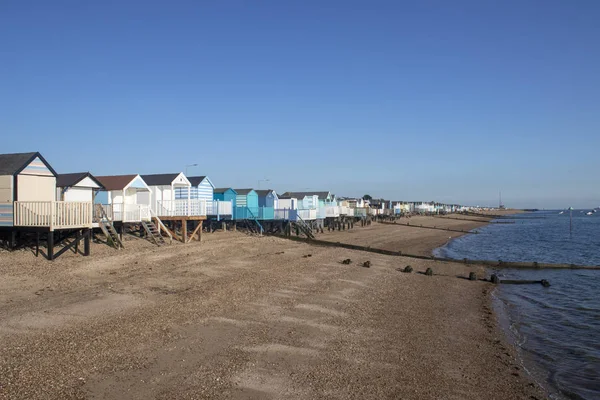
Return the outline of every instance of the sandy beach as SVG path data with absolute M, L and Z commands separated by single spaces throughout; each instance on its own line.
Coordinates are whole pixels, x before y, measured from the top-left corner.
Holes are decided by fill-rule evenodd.
M 546 396 L 525 374 L 495 320 L 490 301 L 491 284 L 460 279 L 473 270 L 484 276 L 482 267 L 397 257 L 297 243 L 282 238 L 249 236 L 239 232 L 220 232 L 204 235 L 203 243 L 177 244 L 159 248 L 141 239 L 129 238 L 122 252 L 94 243 L 91 258 L 68 254 L 50 263 L 26 250 L 0 253 L 0 399 L 482 399 L 540 399 Z M 320 239 L 342 241 L 426 253 L 448 240 L 450 232 L 376 224 L 367 227 L 320 235 Z M 436 226 L 465 227 L 484 223 L 435 219 Z M 409 274 L 396 270 L 410 264 L 416 272 Z M 419 273 L 429 267 L 435 271 L 433 278 Z M 340 264 L 347 257 L 354 261 L 349 265 Z M 371 268 L 360 266 L 370 260 Z
M 416 216 L 409 219 L 404 218 L 399 220 L 397 224 L 388 224 L 374 223 L 368 226 L 356 228 L 346 231 L 325 232 L 319 235 L 317 239 L 365 246 L 394 251 L 401 251 L 407 254 L 430 256 L 433 249 L 442 246 L 449 241 L 465 234 L 460 232 L 431 229 L 421 228 L 420 226 L 428 227 L 445 228 L 468 231 L 474 229 L 479 228 L 488 224 L 488 220 L 481 218 L 481 222 L 475 222 L 471 220 L 465 220 L 445 219 L 440 217 L 422 216 Z M 411 226 L 402 226 L 408 222 Z

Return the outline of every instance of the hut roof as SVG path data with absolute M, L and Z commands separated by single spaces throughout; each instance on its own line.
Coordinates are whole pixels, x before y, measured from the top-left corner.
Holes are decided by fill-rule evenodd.
M 102 183 L 97 180 L 93 175 L 88 172 L 77 172 L 79 173 L 58 174 L 57 177 L 57 184 L 56 182 L 57 187 L 70 187 L 75 185 L 87 177 L 88 177 L 96 183 L 103 188 Z
M 105 189 L 110 191 L 113 190 L 121 190 L 125 188 L 131 181 L 137 177 L 137 175 L 124 175 L 102 176 L 97 176 L 96 178 L 102 185 Z
M 267 190 L 255 190 L 255 191 L 260 197 L 264 197 L 268 195 L 270 193 L 274 191 L 275 190 L 269 189 L 265 189 Z
M 330 195 L 330 192 L 324 191 L 319 191 L 317 192 L 286 192 L 281 196 L 284 197 L 288 197 L 297 198 L 301 199 L 307 196 L 312 196 L 317 195 L 319 199 L 324 200 Z
M 141 175 L 142 179 L 146 182 L 147 185 L 152 186 L 158 186 L 171 185 L 174 180 L 178 177 L 180 173 L 168 173 L 164 174 L 157 174 Z
M 215 188 L 213 192 L 216 193 L 224 193 L 228 191 L 228 190 L 232 190 L 233 192 L 237 194 L 237 193 L 234 189 L 230 188 Z
M 15 175 L 19 173 L 32 161 L 37 157 L 39 157 L 53 174 L 56 176 L 56 172 L 42 156 L 39 152 L 30 152 L 27 153 L 0 154 L 0 175 Z
M 237 194 L 246 195 L 250 193 L 250 192 L 254 190 L 255 189 L 235 189 L 235 191 Z
M 190 182 L 192 186 L 197 186 L 207 177 L 205 176 L 196 176 L 194 177 L 187 177 Z

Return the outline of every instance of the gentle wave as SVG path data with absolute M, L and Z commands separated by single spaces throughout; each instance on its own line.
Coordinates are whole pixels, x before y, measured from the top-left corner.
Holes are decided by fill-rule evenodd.
M 493 270 L 505 279 L 549 280 L 552 286 L 546 289 L 540 285 L 500 285 L 494 296 L 505 305 L 501 311 L 509 319 L 506 328 L 519 348 L 526 368 L 536 379 L 550 385 L 553 398 L 588 399 L 600 399 L 600 275 L 600 271 L 580 270 Z M 519 215 L 512 220 L 516 224 L 491 224 L 477 230 L 487 235 L 465 235 L 436 250 L 435 256 L 460 259 L 466 258 L 495 260 L 600 265 L 600 213 L 590 216 L 577 212 L 573 212 L 573 233 L 569 233 L 569 213 L 559 215 L 557 211 Z

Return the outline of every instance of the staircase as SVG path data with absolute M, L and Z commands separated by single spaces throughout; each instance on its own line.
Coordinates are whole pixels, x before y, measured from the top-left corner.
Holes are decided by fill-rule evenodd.
M 99 220 L 99 226 L 107 239 L 107 242 L 114 247 L 118 249 L 123 249 L 124 247 L 114 226 L 110 220 Z
M 107 239 L 107 242 L 112 246 L 118 249 L 123 249 L 124 246 L 112 222 L 108 217 L 104 209 L 101 205 L 97 205 L 97 211 L 99 215 L 98 219 L 98 223 L 100 228 Z
M 263 228 L 262 226 L 252 211 L 248 208 L 246 208 L 247 216 L 246 220 L 248 227 L 249 230 L 254 233 L 261 235 L 263 234 Z
M 299 216 L 297 216 L 297 218 L 295 222 L 296 225 L 302 233 L 306 235 L 308 239 L 315 239 L 315 237 L 312 231 L 312 228 Z
M 151 220 L 149 221 L 143 221 L 141 222 L 144 229 L 147 234 L 157 246 L 160 246 L 166 244 L 166 242 L 160 233 L 156 225 Z

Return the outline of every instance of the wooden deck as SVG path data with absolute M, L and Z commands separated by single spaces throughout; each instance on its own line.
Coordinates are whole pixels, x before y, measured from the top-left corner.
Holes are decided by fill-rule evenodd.
M 158 218 L 163 221 L 203 221 L 207 219 L 207 216 L 203 215 L 202 217 L 201 215 L 195 216 L 160 216 L 159 214 Z

